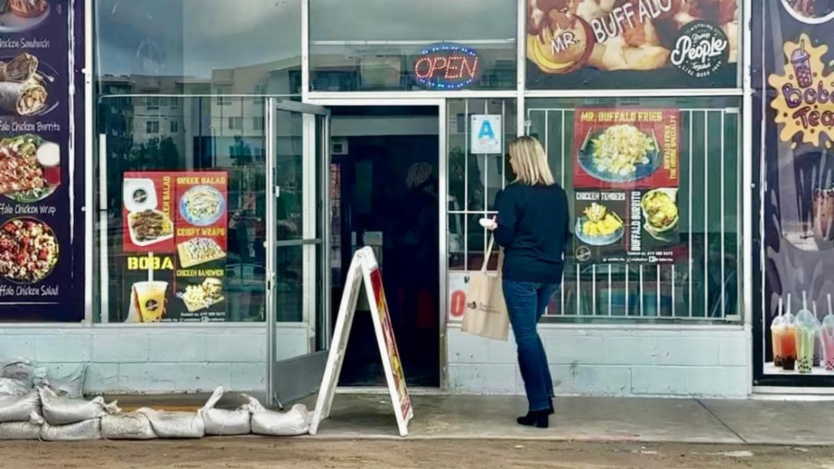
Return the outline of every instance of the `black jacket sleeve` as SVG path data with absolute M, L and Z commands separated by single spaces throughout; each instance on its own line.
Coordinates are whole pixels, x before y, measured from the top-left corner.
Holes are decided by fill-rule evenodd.
M 503 247 L 509 247 L 513 242 L 515 235 L 516 227 L 518 220 L 517 206 L 512 197 L 509 197 L 505 191 L 501 191 L 496 196 L 496 207 L 498 211 L 497 222 L 498 226 L 493 232 L 496 242 Z

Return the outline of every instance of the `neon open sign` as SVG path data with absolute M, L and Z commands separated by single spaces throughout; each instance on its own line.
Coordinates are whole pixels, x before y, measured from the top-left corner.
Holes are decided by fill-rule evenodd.
M 414 78 L 422 85 L 431 88 L 445 90 L 461 89 L 474 83 L 478 80 L 480 73 L 480 61 L 477 52 L 472 49 L 458 45 L 445 43 L 430 46 L 421 51 L 420 55 L 415 60 L 413 70 Z

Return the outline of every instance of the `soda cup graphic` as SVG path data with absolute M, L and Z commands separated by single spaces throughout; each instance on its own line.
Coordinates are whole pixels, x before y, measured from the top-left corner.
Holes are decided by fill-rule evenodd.
M 810 55 L 806 52 L 804 40 L 800 44 L 800 48 L 794 51 L 791 57 L 791 62 L 794 68 L 798 84 L 800 88 L 807 88 L 813 86 L 813 74 L 811 68 Z

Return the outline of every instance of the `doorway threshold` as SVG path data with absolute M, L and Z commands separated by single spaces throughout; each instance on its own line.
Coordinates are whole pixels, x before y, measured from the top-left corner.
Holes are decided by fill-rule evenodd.
M 337 394 L 354 395 L 366 394 L 367 395 L 388 395 L 389 391 L 387 387 L 383 386 L 349 386 L 343 387 L 339 386 L 336 391 Z M 450 393 L 444 391 L 440 388 L 430 387 L 409 387 L 408 390 L 409 394 L 414 395 L 446 395 Z

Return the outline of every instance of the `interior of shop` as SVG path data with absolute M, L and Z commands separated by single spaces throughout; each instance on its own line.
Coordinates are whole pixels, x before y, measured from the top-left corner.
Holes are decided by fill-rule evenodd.
M 331 210 L 332 324 L 335 324 L 349 265 L 355 251 L 367 245 L 374 250 L 381 267 L 387 299 L 409 386 L 436 387 L 440 386 L 439 325 L 439 249 L 439 132 L 438 109 L 434 106 L 399 107 L 340 106 L 331 108 Z M 349 341 L 340 384 L 348 386 L 372 386 L 386 384 L 370 314 L 356 314 Z M 360 301 L 358 311 L 368 311 L 367 302 Z

